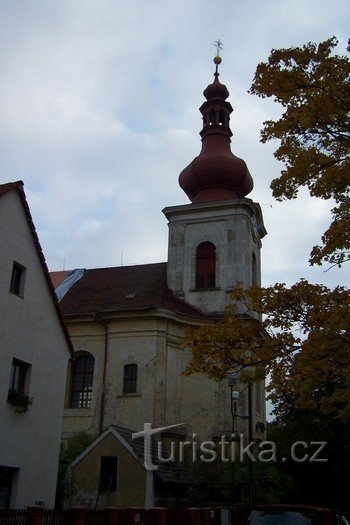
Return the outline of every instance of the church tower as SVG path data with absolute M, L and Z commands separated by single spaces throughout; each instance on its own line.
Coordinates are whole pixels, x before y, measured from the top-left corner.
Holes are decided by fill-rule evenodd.
M 214 81 L 204 91 L 205 101 L 200 108 L 203 119 L 203 128 L 200 133 L 202 140 L 202 151 L 180 174 L 179 183 L 191 201 L 188 205 L 168 207 L 163 210 L 168 220 L 169 236 L 167 275 L 168 285 L 176 295 L 209 314 L 221 314 L 229 302 L 232 289 L 237 283 L 242 283 L 247 288 L 253 285 L 260 285 L 260 258 L 261 240 L 266 234 L 260 206 L 245 196 L 253 190 L 253 180 L 245 162 L 233 154 L 230 146 L 232 133 L 230 127 L 230 115 L 234 109 L 227 100 L 229 93 L 225 85 L 220 84 L 218 66 L 221 62 L 221 58 L 218 54 L 214 59 L 216 66 Z

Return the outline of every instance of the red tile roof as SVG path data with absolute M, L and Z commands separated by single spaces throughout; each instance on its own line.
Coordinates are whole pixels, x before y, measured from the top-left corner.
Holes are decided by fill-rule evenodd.
M 50 272 L 50 276 L 53 286 L 55 289 L 65 280 L 69 273 L 69 271 L 61 270 L 63 271 L 56 271 Z
M 76 314 L 84 314 L 102 312 L 141 310 L 160 308 L 198 318 L 207 317 L 203 312 L 186 302 L 178 298 L 167 286 L 167 263 L 157 263 L 145 265 L 126 266 L 85 270 L 84 276 L 70 288 L 60 303 L 61 310 L 63 315 Z
M 0 197 L 13 190 L 17 191 L 23 207 L 26 218 L 28 222 L 36 250 L 38 254 L 39 258 L 50 293 L 56 309 L 57 314 L 71 352 L 73 353 L 73 348 L 68 331 L 59 308 L 55 292 L 50 278 L 49 273 L 44 256 L 30 211 L 24 190 L 24 184 L 22 180 L 10 183 L 0 184 Z

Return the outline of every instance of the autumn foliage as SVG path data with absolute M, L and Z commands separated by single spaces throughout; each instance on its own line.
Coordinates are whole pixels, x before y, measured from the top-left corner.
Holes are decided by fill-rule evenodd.
M 277 121 L 266 121 L 261 132 L 262 143 L 279 138 L 280 144 L 274 156 L 285 164 L 280 177 L 272 181 L 271 186 L 275 198 L 279 200 L 296 198 L 300 187 L 306 187 L 311 195 L 325 199 L 333 199 L 335 205 L 332 211 L 332 222 L 329 228 L 323 235 L 321 244 L 312 249 L 310 264 L 319 264 L 326 262 L 339 265 L 350 257 L 350 197 L 349 193 L 350 179 L 350 62 L 348 56 L 340 56 L 332 53 L 338 42 L 334 36 L 318 45 L 312 43 L 299 47 L 272 51 L 267 62 L 258 65 L 250 92 L 261 97 L 271 97 L 282 106 L 284 111 Z
M 240 285 L 234 289 L 232 305 L 226 310 L 224 320 L 188 333 L 185 343 L 192 349 L 192 359 L 185 373 L 203 373 L 216 380 L 224 379 L 231 370 L 239 372 L 242 381 L 253 381 L 261 379 L 270 374 L 271 379 L 269 385 L 270 397 L 280 413 L 286 401 L 307 409 L 319 408 L 326 413 L 335 413 L 345 420 L 350 419 L 350 299 L 348 291 L 340 286 L 332 290 L 322 285 L 312 285 L 305 280 L 301 280 L 290 288 L 280 284 L 262 289 L 256 287 L 245 291 Z M 241 312 L 238 316 L 236 309 Z

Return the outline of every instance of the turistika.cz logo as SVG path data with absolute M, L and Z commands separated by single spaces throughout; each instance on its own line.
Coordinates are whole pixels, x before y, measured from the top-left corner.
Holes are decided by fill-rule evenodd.
M 223 434 L 219 440 L 211 441 L 199 441 L 196 434 L 192 434 L 191 440 L 179 441 L 171 441 L 166 447 L 161 440 L 155 441 L 155 436 L 184 425 L 183 423 L 156 428 L 152 428 L 152 423 L 144 423 L 144 430 L 132 434 L 132 439 L 144 438 L 144 465 L 147 470 L 154 471 L 158 469 L 159 463 L 182 462 L 186 459 L 194 463 L 198 462 L 209 463 L 220 461 L 224 463 L 233 462 L 242 463 L 246 461 L 267 463 L 280 461 L 285 462 L 290 461 L 300 463 L 328 462 L 327 458 L 321 456 L 328 442 L 318 441 L 296 441 L 291 445 L 289 457 L 278 458 L 277 444 L 273 441 L 266 440 L 247 442 L 245 434 Z

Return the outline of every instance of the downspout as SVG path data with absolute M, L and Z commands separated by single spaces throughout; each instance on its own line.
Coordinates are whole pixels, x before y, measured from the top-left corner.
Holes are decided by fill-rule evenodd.
M 97 319 L 97 313 L 93 313 L 93 318 L 96 323 L 100 325 L 104 328 L 104 348 L 103 371 L 102 385 L 101 400 L 100 410 L 99 429 L 99 434 L 103 433 L 104 428 L 104 424 L 105 402 L 106 378 L 107 363 L 108 357 L 108 325 L 100 320 Z

